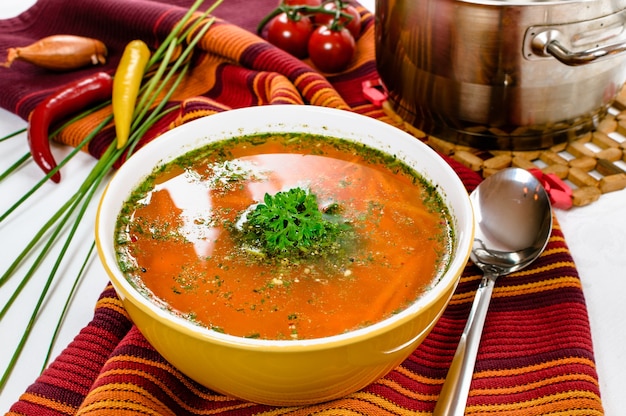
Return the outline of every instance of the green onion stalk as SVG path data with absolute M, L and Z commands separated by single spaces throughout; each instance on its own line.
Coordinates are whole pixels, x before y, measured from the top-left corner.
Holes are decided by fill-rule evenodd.
M 24 164 L 30 157 L 30 153 L 26 153 L 25 155 L 21 157 L 8 168 L 4 171 L 0 173 L 0 182 L 11 174 L 14 171 Z M 6 135 L 0 138 L 0 143 L 1 143 L 13 137 L 16 137 L 26 131 L 26 128 L 23 128 L 16 131 Z
M 102 125 L 97 127 L 88 135 L 62 160 L 57 168 L 53 171 L 56 172 L 70 160 L 85 145 L 107 124 L 113 119 L 108 117 Z M 61 131 L 71 124 L 89 115 L 110 104 L 110 100 L 95 107 L 78 114 L 64 123 L 50 134 L 50 137 L 54 137 Z M 0 217 L 0 224 L 12 212 L 47 181 L 52 174 L 42 179 L 30 189 L 29 193 L 22 196 L 18 202 L 8 210 L 3 213 Z M 31 158 L 31 153 L 27 152 L 4 171 L 0 173 L 0 181 L 8 177 L 27 161 Z M 0 142 L 7 140 L 27 131 L 26 127 L 0 138 Z
M 2 137 L 0 137 L 0 142 L 6 141 L 7 140 L 13 137 L 15 137 L 22 133 L 26 131 L 26 129 L 24 128 L 17 131 L 11 133 Z
M 46 280 L 21 338 L 6 368 L 0 376 L 0 392 L 4 388 L 29 336 L 50 288 L 90 204 L 117 161 L 124 156 L 128 157 L 135 151 L 137 144 L 151 126 L 172 111 L 177 110 L 177 106 L 165 107 L 189 70 L 189 58 L 196 45 L 215 21 L 206 17 L 224 0 L 217 0 L 186 29 L 193 16 L 204 0 L 196 0 L 152 56 L 146 67 L 138 102 L 134 111 L 130 137 L 122 148 L 117 149 L 117 139 L 111 143 L 74 194 L 44 223 L 14 260 L 0 276 L 0 288 L 15 275 L 16 270 L 27 260 L 32 260 L 8 301 L 0 310 L 0 320 L 2 320 L 43 261 L 51 252 L 53 248 L 60 246 L 60 251 Z M 5 220 L 53 175 L 112 121 L 112 115 L 104 120 L 50 172 L 41 180 L 34 185 L 0 216 L 0 223 Z M 90 259 L 93 255 L 95 243 L 93 241 L 80 270 L 75 277 L 48 348 L 42 368 L 46 367 L 58 332 L 74 293 Z M 29 159 L 29 155 L 24 155 L 0 175 L 0 180 L 4 179 Z M 174 50 L 195 32 L 194 36 L 177 59 L 171 62 Z M 86 110 L 67 122 L 51 135 L 56 134 L 67 125 L 96 111 L 99 107 Z M 64 240 L 59 239 L 64 231 L 68 231 Z M 6 139 L 22 132 L 10 134 Z M 164 97 L 157 103 L 159 95 Z M 101 105 L 109 105 L 110 101 Z

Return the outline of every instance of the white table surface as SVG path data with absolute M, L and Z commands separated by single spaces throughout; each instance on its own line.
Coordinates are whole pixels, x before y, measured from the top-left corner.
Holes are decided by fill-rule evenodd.
M 582 281 L 588 309 L 603 403 L 607 416 L 623 415 L 626 409 L 626 325 L 624 321 L 626 296 L 626 190 L 602 195 L 600 200 L 588 206 L 565 211 L 557 210 L 556 214 L 574 258 Z M 67 257 L 70 261 L 63 264 L 35 323 L 33 333 L 26 343 L 24 351 L 4 390 L 0 392 L 0 414 L 6 412 L 19 396 L 38 376 L 60 311 L 93 237 L 90 218 L 94 217 L 94 205 L 75 239 L 78 243 L 70 247 Z M 93 159 L 85 154 L 80 154 L 62 170 L 63 179 L 60 184 L 46 184 L 26 205 L 0 224 L 0 273 L 4 271 L 54 209 L 65 201 L 94 163 Z M 95 303 L 108 280 L 98 260 L 94 258 L 88 266 L 86 277 L 79 285 L 52 353 L 53 360 L 84 326 L 91 320 Z M 26 287 L 8 314 L 0 323 L 0 372 L 4 370 L 18 342 L 51 268 L 54 256 L 50 256 Z M 41 172 L 34 164 L 30 163 L 0 183 L 0 212 L 4 212 L 16 199 L 41 178 Z M 25 134 L 0 143 L 0 173 L 28 151 Z M 27 122 L 0 108 L 0 137 L 25 127 Z M 0 18 L 12 17 L 34 4 L 35 0 L 1 0 L 0 5 Z M 24 272 L 24 267 L 0 289 L 0 306 L 4 306 Z M 53 150 L 58 161 L 69 150 L 61 146 L 54 145 Z M 374 9 L 374 0 L 363 0 L 362 5 Z

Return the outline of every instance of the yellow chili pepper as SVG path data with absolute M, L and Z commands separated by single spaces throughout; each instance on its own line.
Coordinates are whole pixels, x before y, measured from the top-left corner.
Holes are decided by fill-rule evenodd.
M 130 134 L 131 125 L 136 102 L 139 91 L 145 70 L 150 57 L 150 51 L 146 44 L 140 40 L 133 40 L 127 44 L 114 76 L 113 85 L 113 90 L 112 107 L 117 138 L 117 149 L 122 148 L 126 143 Z

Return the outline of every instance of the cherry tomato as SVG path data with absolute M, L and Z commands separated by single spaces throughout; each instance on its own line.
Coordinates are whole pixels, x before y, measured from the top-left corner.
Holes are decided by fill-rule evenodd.
M 347 17 L 341 17 L 339 20 L 339 24 L 345 26 L 351 33 L 354 39 L 358 39 L 361 32 L 361 17 L 357 9 L 350 4 L 344 3 L 341 11 L 353 17 L 348 23 Z M 331 27 L 332 23 L 335 18 L 334 14 L 319 12 L 314 15 L 314 20 L 317 25 L 323 25 Z M 336 11 L 337 7 L 336 3 L 332 1 L 324 4 L 323 8 L 329 11 Z
M 282 2 L 278 2 L 287 5 L 295 6 L 302 5 L 312 6 L 314 7 L 319 6 L 322 4 L 322 0 L 282 0 Z
M 308 40 L 314 28 L 311 20 L 308 16 L 297 13 L 295 19 L 290 18 L 286 13 L 281 13 L 275 17 L 269 22 L 267 30 L 267 40 L 274 45 L 301 59 L 307 57 L 308 47 Z
M 346 68 L 352 59 L 355 53 L 356 47 L 354 38 L 349 30 L 346 27 L 335 30 L 325 26 L 320 26 L 314 30 L 309 39 L 308 48 L 309 57 L 315 66 L 323 72 L 332 73 L 338 72 Z

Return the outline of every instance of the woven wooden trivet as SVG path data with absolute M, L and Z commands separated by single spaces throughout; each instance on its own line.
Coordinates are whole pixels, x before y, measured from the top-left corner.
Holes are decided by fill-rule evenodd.
M 382 105 L 385 112 L 409 132 L 439 152 L 449 156 L 485 177 L 507 167 L 518 167 L 526 169 L 538 169 L 547 174 L 552 172 L 572 188 L 572 206 L 583 206 L 595 202 L 604 194 L 626 188 L 626 87 L 624 87 L 606 116 L 589 132 L 570 141 L 558 144 L 547 149 L 527 151 L 481 150 L 452 143 L 427 134 L 404 121 L 393 110 L 387 101 Z

